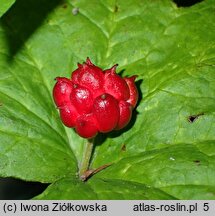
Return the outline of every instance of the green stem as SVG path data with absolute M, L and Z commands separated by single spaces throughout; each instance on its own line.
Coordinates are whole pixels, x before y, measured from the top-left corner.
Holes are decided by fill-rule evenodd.
M 93 144 L 94 139 L 88 139 L 88 142 L 86 144 L 84 153 L 82 159 L 81 165 L 79 169 L 79 176 L 81 180 L 84 180 L 85 179 L 85 175 L 86 171 L 90 170 L 89 169 L 89 165 L 93 149 L 94 145 Z

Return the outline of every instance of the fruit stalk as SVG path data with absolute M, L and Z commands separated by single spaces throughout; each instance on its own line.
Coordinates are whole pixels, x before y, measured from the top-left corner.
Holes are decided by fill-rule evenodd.
M 89 166 L 92 153 L 94 145 L 94 139 L 92 138 L 87 140 L 84 152 L 81 163 L 79 170 L 79 176 L 82 181 L 85 181 L 86 180 L 86 176 L 85 173 L 89 170 Z

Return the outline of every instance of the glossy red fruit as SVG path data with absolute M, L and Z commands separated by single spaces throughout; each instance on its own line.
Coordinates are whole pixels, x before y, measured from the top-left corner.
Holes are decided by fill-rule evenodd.
M 124 78 L 124 79 L 126 82 L 129 88 L 129 91 L 130 95 L 128 100 L 126 101 L 129 103 L 133 106 L 133 108 L 136 106 L 138 99 L 139 96 L 137 88 L 135 84 L 135 80 L 137 76 L 135 75 L 133 76 L 128 78 Z
M 58 108 L 62 107 L 69 103 L 70 103 L 70 95 L 72 91 L 73 85 L 73 84 L 70 79 L 59 77 L 58 77 L 54 80 L 57 80 L 57 82 L 54 87 L 53 92 L 54 99 L 55 103 L 56 104 Z
M 94 113 L 89 113 L 91 114 L 87 114 L 81 115 L 78 119 L 77 117 L 76 127 L 76 131 L 81 137 L 86 138 L 94 137 L 97 133 L 98 132 L 96 119 L 95 118 L 93 114 Z
M 131 119 L 132 115 L 132 108 L 131 104 L 127 103 L 129 102 L 124 101 L 120 101 L 119 104 L 119 120 L 116 128 L 114 128 L 118 130 L 120 129 L 124 127 L 124 126 L 128 124 Z
M 80 136 L 86 138 L 92 138 L 99 132 L 105 133 L 114 130 L 118 130 L 126 126 L 129 122 L 132 115 L 132 111 L 135 107 L 138 99 L 138 92 L 135 83 L 136 75 L 129 78 L 121 78 L 116 72 L 117 65 L 115 65 L 111 68 L 103 71 L 102 69 L 92 63 L 88 57 L 84 64 L 78 64 L 78 68 L 73 72 L 70 79 L 59 77 L 56 78 L 57 82 L 54 87 L 53 92 L 54 101 L 60 111 L 60 116 L 63 123 L 68 127 L 73 127 Z
M 95 98 L 93 106 L 93 113 L 94 113 L 98 123 L 97 125 L 100 132 L 108 132 L 114 130 L 117 125 L 119 118 L 119 109 L 118 102 L 114 97 L 109 94 L 105 93 L 100 96 L 96 98 Z
M 64 108 L 58 108 L 60 109 L 60 113 L 61 119 L 65 126 L 70 127 L 75 127 L 76 125 L 76 121 L 79 116 L 79 114 L 75 108 L 71 105 L 67 105 L 67 106 L 62 107 Z
M 91 112 L 92 110 L 93 101 L 93 97 L 91 91 L 85 87 L 78 86 L 77 84 L 74 84 L 75 88 L 74 86 L 73 90 L 70 95 L 70 99 L 72 104 L 74 104 L 77 109 L 78 111 L 79 109 L 80 114 L 86 114 Z
M 104 82 L 104 75 L 102 69 L 92 64 L 92 63 L 89 58 L 87 58 L 86 63 L 80 64 L 78 64 L 78 69 L 75 70 L 72 74 L 71 79 L 74 83 L 87 88 L 91 90 L 93 95 L 96 96 L 103 93 L 104 92 L 103 88 Z
M 118 100 L 125 100 L 125 101 L 129 98 L 130 94 L 129 91 L 129 87 L 124 79 L 123 79 L 118 75 L 116 73 L 116 69 L 117 65 L 114 65 L 112 68 L 105 71 L 105 81 L 104 86 L 105 92 L 107 92 L 112 95 Z

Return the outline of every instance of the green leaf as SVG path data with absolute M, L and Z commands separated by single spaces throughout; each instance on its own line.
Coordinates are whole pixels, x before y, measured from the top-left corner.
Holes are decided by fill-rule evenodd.
M 201 198 L 210 199 L 214 199 L 215 197 L 214 189 L 215 167 L 215 156 L 209 156 L 203 153 L 197 148 L 189 144 L 185 145 L 181 144 L 179 145 L 175 145 L 157 150 L 153 150 L 138 154 L 138 155 L 122 159 L 104 172 L 99 173 L 98 176 L 107 179 L 120 179 L 133 182 L 136 182 L 152 186 L 170 194 L 180 199 L 203 199 Z M 197 191 L 201 190 L 201 194 Z M 197 195 L 194 191 L 198 192 Z
M 178 8 L 172 1 L 143 1 L 139 0 L 117 1 L 106 0 L 98 1 L 60 1 L 30 0 L 27 6 L 25 0 L 21 0 L 1 19 L 0 31 L 0 176 L 18 178 L 29 181 L 47 182 L 52 184 L 35 199 L 215 199 L 215 85 L 215 30 L 214 0 L 206 0 L 190 7 Z M 83 152 L 85 140 L 79 137 L 72 129 L 66 128 L 61 123 L 58 112 L 54 105 L 52 97 L 52 89 L 55 83 L 54 78 L 58 76 L 70 77 L 72 71 L 76 69 L 77 62 L 83 62 L 88 55 L 95 64 L 105 69 L 117 63 L 119 64 L 118 72 L 125 76 L 138 75 L 137 83 L 140 94 L 140 99 L 130 124 L 123 130 L 100 135 L 95 139 L 96 144 L 91 167 L 96 168 L 109 163 L 113 164 L 90 178 L 86 183 L 81 182 L 76 176 Z
M 145 186 L 145 185 L 133 182 L 129 182 L 121 180 L 105 180 L 96 178 L 96 177 L 90 180 L 86 183 L 80 182 L 76 178 L 70 178 L 62 179 L 49 186 L 47 190 L 42 194 L 33 199 L 71 199 L 75 200 L 80 199 L 84 199 L 88 200 L 89 199 L 93 200 L 98 199 L 102 200 L 125 199 L 174 199 L 174 198 L 163 192 L 158 189 Z
M 10 7 L 14 4 L 15 0 L 1 0 L 0 11 L 0 17 L 5 13 L 7 12 Z

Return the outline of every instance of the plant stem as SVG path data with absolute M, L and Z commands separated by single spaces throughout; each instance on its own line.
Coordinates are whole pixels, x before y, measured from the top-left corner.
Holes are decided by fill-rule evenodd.
M 86 171 L 88 171 L 89 167 L 89 165 L 93 149 L 94 145 L 93 144 L 94 139 L 88 139 L 88 140 L 85 147 L 84 153 L 82 158 L 81 165 L 79 169 L 79 175 L 80 179 L 84 181 L 86 179 L 85 176 Z

